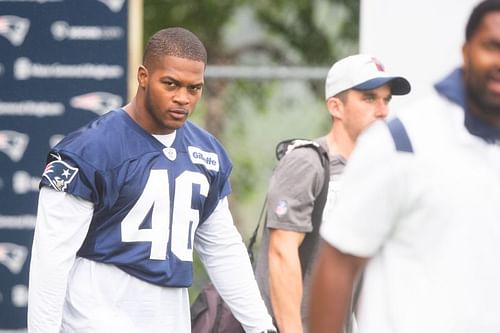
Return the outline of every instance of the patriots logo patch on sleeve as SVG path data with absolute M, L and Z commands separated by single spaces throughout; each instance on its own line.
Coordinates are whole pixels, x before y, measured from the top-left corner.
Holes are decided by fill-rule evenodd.
M 52 155 L 57 158 L 57 159 L 48 163 L 45 169 L 42 177 L 46 178 L 54 189 L 58 191 L 65 191 L 67 187 L 75 177 L 79 169 L 71 166 L 66 163 L 67 162 L 62 161 L 61 157 L 57 155 Z

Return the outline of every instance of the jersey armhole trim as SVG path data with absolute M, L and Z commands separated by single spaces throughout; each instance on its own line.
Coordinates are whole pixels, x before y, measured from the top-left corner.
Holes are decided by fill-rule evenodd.
M 400 152 L 414 153 L 414 151 L 410 140 L 406 130 L 403 124 L 399 118 L 394 118 L 387 123 L 389 130 L 394 142 L 396 150 Z

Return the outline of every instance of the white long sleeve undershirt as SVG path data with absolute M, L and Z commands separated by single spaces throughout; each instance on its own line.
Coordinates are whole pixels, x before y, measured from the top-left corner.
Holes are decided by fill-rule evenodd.
M 87 234 L 93 213 L 92 203 L 63 192 L 58 192 L 45 187 L 40 190 L 38 213 L 33 244 L 30 272 L 28 314 L 28 328 L 30 332 L 59 332 L 62 327 L 94 327 L 89 331 L 106 328 L 115 328 L 115 324 L 124 326 L 123 320 L 132 318 L 136 321 L 127 322 L 128 332 L 142 331 L 146 325 L 149 331 L 159 328 L 174 327 L 179 331 L 189 332 L 190 322 L 187 288 L 165 288 L 141 281 L 110 265 L 92 262 L 82 258 L 76 259 L 76 253 L 81 246 Z M 259 332 L 274 328 L 260 295 L 245 247 L 231 217 L 226 198 L 224 197 L 211 215 L 196 231 L 195 246 L 214 284 L 242 324 L 247 332 Z M 125 286 L 118 291 L 111 288 L 98 290 L 103 281 L 112 285 Z M 155 315 L 154 309 L 170 312 L 170 317 Z M 91 299 L 77 302 L 78 298 L 88 292 Z M 101 313 L 109 313 L 108 318 L 94 314 L 99 306 Z M 73 315 L 76 306 L 83 314 Z M 130 299 L 138 300 L 131 305 L 125 301 Z M 125 304 L 116 309 L 114 304 L 121 302 Z M 125 318 L 122 320 L 115 320 L 111 318 Z M 106 300 L 112 297 L 113 303 Z M 144 311 L 150 306 L 155 308 Z M 151 306 L 151 299 L 156 300 Z M 81 322 L 83 317 L 86 322 Z
M 88 231 L 93 212 L 93 204 L 82 199 L 63 192 L 58 192 L 49 188 L 43 187 L 40 191 L 36 224 L 32 249 L 30 268 L 28 310 L 28 328 L 30 332 L 59 332 L 61 324 L 64 303 L 69 273 L 75 261 L 76 253 L 82 244 Z

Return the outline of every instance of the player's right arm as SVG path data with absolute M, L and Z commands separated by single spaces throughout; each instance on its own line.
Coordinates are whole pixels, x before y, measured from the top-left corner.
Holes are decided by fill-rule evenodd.
M 305 236 L 305 233 L 278 229 L 271 229 L 269 239 L 269 275 L 270 297 L 276 322 L 280 331 L 285 332 L 303 332 L 301 317 L 301 305 L 303 293 L 302 282 L 302 273 L 299 252 L 299 248 Z
M 302 324 L 301 307 L 303 296 L 303 274 L 299 249 L 307 234 L 313 230 L 312 215 L 315 201 L 323 186 L 324 176 L 324 170 L 318 155 L 313 149 L 302 148 L 291 151 L 281 160 L 274 172 L 269 186 L 266 227 L 269 229 L 268 270 L 269 296 L 274 318 L 280 331 L 285 332 L 303 332 Z
M 309 332 L 313 333 L 332 332 L 342 333 L 350 310 L 351 298 L 354 285 L 367 260 L 368 259 L 345 254 L 326 242 L 322 240 L 319 256 L 314 266 L 311 283 L 309 310 L 310 315 L 309 320 Z
M 36 224 L 35 229 L 30 267 L 28 310 L 28 328 L 30 333 L 39 332 L 47 333 L 60 331 L 63 308 L 69 274 L 76 257 L 76 253 L 85 239 L 93 213 L 93 204 L 80 198 L 64 192 L 59 192 L 47 187 L 42 187 L 40 191 Z
M 408 172 L 413 166 L 412 154 L 398 153 L 387 124 L 381 121 L 376 121 L 357 140 L 356 147 L 351 156 L 342 177 L 342 191 L 329 216 L 321 223 L 320 234 L 323 240 L 313 271 L 309 307 L 309 333 L 330 332 L 342 332 L 343 324 L 350 310 L 353 287 L 356 283 L 360 273 L 370 258 L 378 254 L 384 243 L 393 235 L 397 233 L 397 221 L 404 206 L 408 200 Z

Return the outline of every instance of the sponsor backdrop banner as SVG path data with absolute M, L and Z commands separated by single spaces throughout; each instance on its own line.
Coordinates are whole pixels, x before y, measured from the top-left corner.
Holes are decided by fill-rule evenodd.
M 44 168 L 47 151 L 65 135 L 113 108 L 121 106 L 126 101 L 127 85 L 127 0 L 0 0 L 0 331 L 24 331 L 26 327 L 27 293 L 30 252 L 36 213 L 39 181 Z

